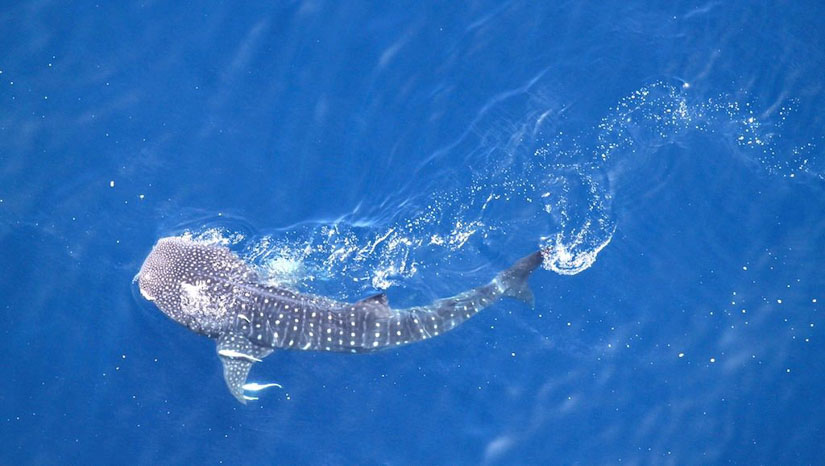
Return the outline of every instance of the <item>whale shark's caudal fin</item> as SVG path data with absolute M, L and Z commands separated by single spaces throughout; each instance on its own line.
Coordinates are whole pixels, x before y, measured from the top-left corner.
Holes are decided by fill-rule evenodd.
M 509 268 L 501 272 L 496 276 L 495 280 L 501 288 L 503 295 L 517 299 L 527 304 L 532 308 L 535 303 L 533 294 L 528 283 L 528 279 L 530 275 L 543 261 L 543 257 L 540 250 L 535 252 L 517 261 Z

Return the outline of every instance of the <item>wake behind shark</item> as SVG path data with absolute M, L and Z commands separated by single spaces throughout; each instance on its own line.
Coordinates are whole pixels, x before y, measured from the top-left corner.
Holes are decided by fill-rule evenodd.
M 390 309 L 386 294 L 378 294 L 353 303 L 347 303 L 267 285 L 249 265 L 226 247 L 173 237 L 160 239 L 145 260 L 135 279 L 141 295 L 153 303 L 167 316 L 195 332 L 217 340 L 217 352 L 223 364 L 224 377 L 231 394 L 242 403 L 255 398 L 245 394 L 246 380 L 252 364 L 259 362 L 278 348 L 317 351 L 364 353 L 421 341 L 450 331 L 503 297 L 512 297 L 533 306 L 533 295 L 527 284 L 528 277 L 542 262 L 541 252 L 537 251 L 521 259 L 485 285 L 427 305 L 403 309 Z

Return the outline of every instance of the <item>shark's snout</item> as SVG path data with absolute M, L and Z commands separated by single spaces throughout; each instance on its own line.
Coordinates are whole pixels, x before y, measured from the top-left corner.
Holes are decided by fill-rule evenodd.
M 155 298 L 146 288 L 145 284 L 151 282 L 152 278 L 151 272 L 146 272 L 136 275 L 135 279 L 137 282 L 138 288 L 140 293 L 143 298 L 149 301 L 154 301 Z
M 133 282 L 137 287 L 141 296 L 148 301 L 155 301 L 156 297 L 156 290 L 159 282 L 158 267 L 165 267 L 165 261 L 157 254 L 155 248 L 142 265 L 140 270 L 134 278 Z

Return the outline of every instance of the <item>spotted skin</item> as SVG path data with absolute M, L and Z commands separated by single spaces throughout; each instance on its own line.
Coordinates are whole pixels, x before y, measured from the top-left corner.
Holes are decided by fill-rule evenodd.
M 438 300 L 429 305 L 402 309 L 391 309 L 383 293 L 352 303 L 347 303 L 267 285 L 248 264 L 225 247 L 174 237 L 160 239 L 148 255 L 135 279 L 142 296 L 156 305 L 164 314 L 195 332 L 216 339 L 218 354 L 224 364 L 224 377 L 231 393 L 242 403 L 251 398 L 244 394 L 243 386 L 252 364 L 261 360 L 277 348 L 332 352 L 365 353 L 425 340 L 451 330 L 506 295 L 532 304 L 532 296 L 526 280 L 542 261 L 539 251 L 525 257 L 484 285 L 449 298 Z

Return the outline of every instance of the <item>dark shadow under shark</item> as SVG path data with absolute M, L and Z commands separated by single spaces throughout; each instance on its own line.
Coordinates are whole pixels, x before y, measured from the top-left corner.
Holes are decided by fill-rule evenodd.
M 504 297 L 512 297 L 533 306 L 533 295 L 527 283 L 528 276 L 542 263 L 542 254 L 537 251 L 519 260 L 487 284 L 451 297 L 438 300 L 429 305 L 392 310 L 384 293 L 352 303 L 341 302 L 265 284 L 253 268 L 226 247 L 174 237 L 160 239 L 145 260 L 135 279 L 141 295 L 153 303 L 167 316 L 195 332 L 217 340 L 217 352 L 223 364 L 225 381 L 232 395 L 242 403 L 255 398 L 244 394 L 246 379 L 252 365 L 272 353 L 275 348 L 354 353 L 370 352 L 420 341 L 452 330 L 477 313 Z

